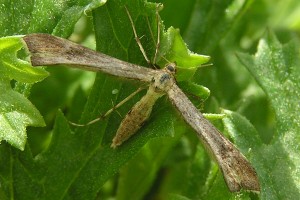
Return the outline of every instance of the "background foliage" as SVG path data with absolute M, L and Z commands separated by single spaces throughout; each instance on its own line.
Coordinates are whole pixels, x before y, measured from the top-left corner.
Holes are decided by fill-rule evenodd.
M 234 141 L 238 148 L 246 155 L 258 172 L 261 184 L 261 191 L 259 195 L 244 192 L 233 194 L 229 192 L 216 165 L 207 154 L 192 131 L 182 120 L 165 98 L 160 99 L 156 105 L 150 119 L 139 133 L 117 150 L 109 148 L 110 143 L 122 118 L 116 112 L 106 120 L 88 127 L 78 128 L 70 127 L 64 113 L 69 120 L 85 122 L 96 117 L 112 107 L 112 103 L 118 102 L 137 88 L 139 83 L 120 79 L 99 73 L 95 74 L 61 67 L 46 69 L 51 75 L 46 78 L 47 72 L 39 68 L 32 69 L 24 60 L 16 59 L 15 53 L 23 46 L 17 36 L 0 41 L 0 88 L 0 139 L 3 140 L 0 146 L 0 199 L 106 199 L 112 197 L 119 199 L 282 199 L 297 199 L 300 195 L 300 161 L 299 157 L 300 105 L 299 55 L 300 3 L 296 0 L 280 0 L 275 3 L 271 0 L 198 0 L 180 1 L 164 0 L 164 8 L 160 13 L 166 28 L 172 26 L 179 28 L 184 40 L 192 51 L 210 56 L 213 67 L 199 68 L 191 81 L 201 84 L 210 89 L 212 95 L 203 103 L 200 99 L 190 99 L 205 112 L 226 114 L 222 121 L 218 120 L 214 121 L 215 125 Z M 57 0 L 19 1 L 0 0 L 0 36 L 8 36 L 39 32 L 50 33 L 63 37 L 68 37 L 93 49 L 95 43 L 98 51 L 137 64 L 146 65 L 132 36 L 132 31 L 124 8 L 126 4 L 134 19 L 137 30 L 149 55 L 153 55 L 154 47 L 144 16 L 148 16 L 155 35 L 155 5 L 146 3 L 141 0 L 107 1 L 92 1 L 84 0 L 62 1 Z M 122 117 L 140 97 L 141 94 L 122 107 L 118 111 Z M 18 52 L 18 58 L 25 58 L 24 52 Z M 37 128 L 31 126 L 44 126 L 44 120 L 47 127 Z M 116 88 L 120 92 L 116 94 L 111 93 Z

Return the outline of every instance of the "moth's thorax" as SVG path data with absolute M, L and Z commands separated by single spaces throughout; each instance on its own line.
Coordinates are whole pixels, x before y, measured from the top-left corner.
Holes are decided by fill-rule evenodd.
M 175 76 L 174 78 L 175 70 L 175 65 L 174 63 L 170 63 L 166 65 L 164 69 L 160 70 L 153 76 L 150 87 L 154 87 L 152 88 L 158 93 L 164 93 L 168 91 L 172 86 L 172 85 L 176 83 Z

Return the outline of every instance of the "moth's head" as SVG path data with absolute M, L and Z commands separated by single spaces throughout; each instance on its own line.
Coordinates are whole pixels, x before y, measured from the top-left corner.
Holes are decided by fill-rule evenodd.
M 167 92 L 172 86 L 175 82 L 175 78 L 174 77 L 176 70 L 176 64 L 174 63 L 169 63 L 167 64 L 166 64 L 164 69 L 162 70 L 158 70 L 158 73 L 153 77 L 152 81 L 152 85 L 154 88 L 156 92 Z

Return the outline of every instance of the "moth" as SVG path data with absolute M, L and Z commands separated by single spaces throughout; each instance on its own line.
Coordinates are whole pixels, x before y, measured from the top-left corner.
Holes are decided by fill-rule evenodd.
M 210 123 L 192 103 L 177 85 L 175 77 L 176 63 L 169 63 L 162 69 L 153 69 L 147 68 L 126 62 L 92 50 L 68 40 L 47 34 L 41 34 L 37 33 L 24 36 L 23 38 L 31 55 L 30 58 L 33 66 L 48 66 L 61 64 L 76 68 L 92 71 L 100 71 L 115 76 L 130 79 L 134 79 L 149 85 L 146 95 L 134 105 L 130 112 L 124 118 L 111 145 L 114 149 L 121 144 L 139 129 L 150 114 L 153 106 L 157 99 L 166 94 L 174 106 L 181 114 L 183 118 L 195 131 L 202 142 L 215 158 L 221 170 L 228 187 L 230 191 L 236 192 L 242 189 L 255 192 L 260 192 L 260 184 L 255 170 L 240 151 Z M 134 28 L 134 32 L 137 40 L 137 35 Z

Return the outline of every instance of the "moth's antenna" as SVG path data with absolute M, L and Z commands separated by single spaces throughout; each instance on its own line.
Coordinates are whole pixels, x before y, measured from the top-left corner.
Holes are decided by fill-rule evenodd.
M 156 12 L 157 28 L 157 40 L 155 54 L 153 61 L 153 63 L 156 63 L 157 56 L 160 46 L 160 30 L 161 32 L 160 27 L 160 17 L 158 11 L 158 6 L 160 5 L 157 5 L 156 8 Z M 151 32 L 151 29 L 150 30 Z
M 157 42 L 155 42 L 155 40 L 150 24 L 148 16 L 147 18 L 147 22 L 148 26 L 151 36 L 156 48 L 155 50 L 155 54 L 153 60 L 153 64 L 157 63 L 156 62 L 157 56 L 159 52 L 160 44 L 160 36 L 161 32 L 160 27 L 161 29 L 160 24 L 160 22 L 159 9 L 158 9 L 160 5 L 161 4 L 157 4 L 156 9 L 156 13 L 157 29 Z
M 127 14 L 129 18 L 133 31 L 135 38 L 136 41 L 145 59 L 149 65 L 151 65 L 151 61 L 149 60 L 143 47 L 140 41 L 140 39 L 137 34 L 136 29 L 131 16 L 126 6 L 124 6 Z
M 168 63 L 172 63 L 172 62 L 168 60 L 168 59 L 163 56 L 160 56 Z

